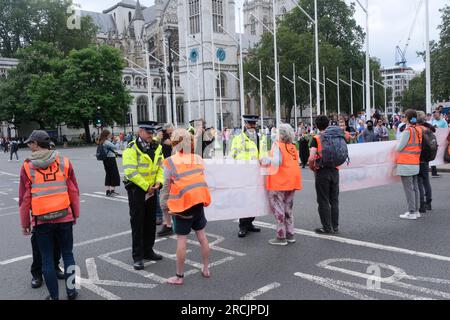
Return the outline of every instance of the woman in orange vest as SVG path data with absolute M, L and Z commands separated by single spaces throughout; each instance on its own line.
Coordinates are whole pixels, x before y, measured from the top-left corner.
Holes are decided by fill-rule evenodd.
M 178 129 L 174 131 L 171 139 L 173 148 L 173 156 L 164 161 L 164 175 L 165 179 L 164 186 L 161 192 L 161 207 L 169 211 L 173 216 L 175 233 L 177 234 L 177 249 L 176 276 L 168 280 L 168 284 L 181 285 L 184 283 L 184 267 L 186 252 L 187 237 L 193 229 L 194 230 L 201 245 L 201 252 L 203 260 L 203 266 L 202 275 L 206 278 L 210 277 L 209 266 L 209 244 L 206 236 L 205 229 L 207 222 L 204 212 L 204 207 L 210 206 L 211 198 L 209 190 L 205 180 L 204 171 L 205 170 L 202 158 L 194 153 L 194 138 L 186 129 Z
M 420 200 L 418 177 L 420 170 L 420 158 L 422 147 L 422 130 L 416 129 L 417 119 L 417 112 L 414 110 L 408 110 L 405 112 L 406 122 L 406 127 L 401 136 L 400 141 L 397 147 L 397 175 L 401 177 L 408 205 L 408 212 L 400 216 L 401 219 L 416 220 L 422 216 L 419 212 Z
M 270 205 L 277 222 L 277 234 L 276 238 L 269 241 L 270 245 L 285 246 L 289 243 L 296 243 L 295 239 L 293 209 L 295 190 L 302 190 L 302 184 L 301 171 L 299 165 L 299 154 L 294 144 L 295 134 L 293 128 L 287 124 L 283 124 L 279 126 L 279 134 L 278 141 L 274 143 L 270 154 L 270 158 L 262 158 L 261 165 L 269 167 L 266 183 L 266 188 L 269 192 L 269 197 Z

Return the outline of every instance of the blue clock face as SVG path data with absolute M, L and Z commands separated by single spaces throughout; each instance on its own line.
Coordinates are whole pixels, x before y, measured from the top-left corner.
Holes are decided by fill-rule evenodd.
M 197 49 L 192 49 L 189 56 L 189 59 L 192 63 L 196 63 L 198 59 L 199 55 L 199 54 Z
M 223 62 L 226 58 L 226 53 L 224 49 L 222 48 L 218 48 L 217 51 L 216 55 L 220 62 Z

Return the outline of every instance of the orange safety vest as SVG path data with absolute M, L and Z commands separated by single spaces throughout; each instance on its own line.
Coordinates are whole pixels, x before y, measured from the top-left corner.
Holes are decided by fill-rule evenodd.
M 59 154 L 54 162 L 47 169 L 35 168 L 29 160 L 24 163 L 24 168 L 27 175 L 31 182 L 31 190 L 32 200 L 31 204 L 32 212 L 32 216 L 37 217 L 68 209 L 70 206 L 70 200 L 66 181 L 69 173 L 69 160 L 64 157 L 61 163 Z
M 280 148 L 282 159 L 282 164 L 277 167 L 270 166 L 269 170 L 269 174 L 267 177 L 266 186 L 267 190 L 276 191 L 285 191 L 302 190 L 302 180 L 301 171 L 299 165 L 299 154 L 295 146 L 296 145 L 279 142 L 276 142 L 270 153 L 270 157 L 273 157 L 274 153 L 274 148 Z
M 420 165 L 420 160 L 422 141 L 422 134 L 421 130 L 417 130 L 416 127 L 411 127 L 407 129 L 410 131 L 410 137 L 408 143 L 404 149 L 398 153 L 397 159 L 396 163 L 406 165 Z
M 165 160 L 163 164 L 171 173 L 171 184 L 169 196 L 167 203 L 169 210 L 173 213 L 181 213 L 199 204 L 203 204 L 206 207 L 210 205 L 211 201 L 211 196 L 205 179 L 204 172 L 205 169 L 201 157 L 195 154 L 185 154 L 178 152 L 177 154 Z

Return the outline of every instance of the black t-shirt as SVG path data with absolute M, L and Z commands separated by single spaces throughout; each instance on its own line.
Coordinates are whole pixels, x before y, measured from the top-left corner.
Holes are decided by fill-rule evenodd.
M 316 149 L 318 148 L 318 144 L 316 139 L 315 137 L 311 140 L 311 144 L 310 147 L 312 148 L 316 148 Z

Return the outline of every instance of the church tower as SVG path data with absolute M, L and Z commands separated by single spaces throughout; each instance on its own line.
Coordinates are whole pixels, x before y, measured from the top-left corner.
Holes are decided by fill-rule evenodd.
M 180 52 L 183 57 L 188 59 L 188 64 L 181 58 L 179 66 L 181 85 L 185 92 L 186 115 L 188 111 L 188 101 L 190 95 L 191 105 L 191 112 L 190 119 L 205 118 L 208 127 L 213 127 L 221 129 L 221 113 L 223 117 L 223 123 L 225 127 L 235 126 L 240 124 L 239 82 L 233 77 L 238 77 L 238 45 L 232 37 L 237 39 L 235 17 L 235 0 L 178 0 L 178 23 Z
M 135 37 L 136 41 L 140 41 L 142 39 L 143 35 L 143 31 L 145 23 L 145 20 L 143 15 L 141 6 L 139 0 L 138 0 L 136 6 L 135 13 L 133 21 L 134 33 L 135 31 Z

